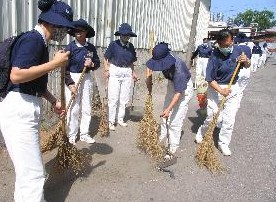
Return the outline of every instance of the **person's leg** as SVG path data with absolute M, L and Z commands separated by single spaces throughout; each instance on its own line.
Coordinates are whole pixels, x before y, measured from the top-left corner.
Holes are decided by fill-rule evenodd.
M 127 126 L 126 122 L 125 124 L 124 121 L 125 112 L 126 104 L 128 103 L 130 96 L 131 85 L 132 79 L 132 73 L 131 68 L 124 68 L 123 71 L 124 76 L 122 79 L 121 87 L 120 89 L 119 102 L 118 115 L 117 120 L 119 125 L 123 126 Z
M 1 120 L 2 131 L 8 151 L 10 155 L 14 165 L 16 177 L 14 198 L 16 202 L 27 201 L 37 202 L 44 201 L 43 189 L 45 178 L 45 174 L 40 149 L 40 139 L 39 135 L 41 99 L 36 97 L 18 93 L 9 93 L 4 102 L 3 107 L 4 119 Z
M 108 83 L 108 112 L 109 116 L 108 117 L 110 124 L 111 131 L 115 129 L 114 125 L 116 118 L 117 114 L 117 110 L 119 102 L 120 87 L 121 85 L 119 68 L 112 65 L 111 65 L 109 70 L 110 74 L 109 80 Z
M 93 75 L 91 70 L 90 72 L 85 74 L 83 80 L 81 87 L 82 87 L 82 92 L 81 107 L 81 111 L 80 130 L 80 140 L 89 143 L 94 143 L 95 141 L 94 139 L 90 137 L 89 132 L 90 125 L 91 119 L 92 107 L 93 87 Z
M 174 154 L 179 146 L 179 145 L 181 134 L 182 126 L 188 110 L 188 104 L 193 94 L 193 88 L 191 79 L 188 83 L 187 88 L 180 99 L 178 103 L 173 109 L 169 118 L 168 126 L 169 128 L 170 151 Z
M 75 98 L 72 103 L 70 108 L 67 113 L 67 135 L 71 144 L 75 144 L 75 143 L 79 128 L 79 122 L 80 106 L 82 94 L 82 89 L 81 85 L 80 85 Z M 80 74 L 80 73 L 70 73 L 71 76 L 76 86 L 79 80 Z M 66 101 L 68 106 L 69 100 L 70 100 L 72 95 L 70 90 L 68 89 L 70 88 L 66 88 L 65 95 L 66 93 Z
M 221 130 L 220 129 L 218 144 L 224 155 L 231 155 L 231 150 L 230 152 L 229 146 L 231 139 L 235 121 L 236 114 L 238 110 L 239 106 L 240 98 L 238 94 L 237 94 L 232 97 L 228 99 L 227 100 L 224 105 L 224 108 L 222 112 L 222 118 L 223 120 Z
M 195 139 L 196 143 L 201 143 L 206 132 L 208 128 L 209 124 L 212 120 L 215 113 L 217 113 L 218 109 L 218 106 L 220 102 L 219 100 L 218 93 L 214 90 L 212 88 L 208 88 L 208 92 L 207 107 L 207 116 L 204 122 L 199 128 L 196 134 Z M 218 122 L 221 122 L 221 116 L 219 116 Z

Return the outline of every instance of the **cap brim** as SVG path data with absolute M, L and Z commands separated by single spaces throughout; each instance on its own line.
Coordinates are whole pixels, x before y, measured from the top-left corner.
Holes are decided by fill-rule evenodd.
M 56 12 L 46 11 L 48 12 L 43 12 L 39 15 L 39 19 L 44 21 L 53 25 L 65 27 L 70 28 L 75 28 L 72 23 L 72 22 L 67 19 L 68 18 L 63 17 L 59 14 L 55 13 Z
M 152 58 L 147 61 L 146 66 L 153 71 L 162 71 L 168 69 L 174 64 L 175 64 L 176 60 L 171 54 L 168 54 L 167 56 L 159 60 L 156 60 L 152 59 Z
M 114 35 L 116 36 L 125 35 L 129 35 L 131 37 L 137 37 L 137 35 L 135 33 L 131 32 L 122 32 L 116 31 Z
M 91 26 L 87 31 L 86 38 L 90 38 L 95 36 L 95 32 L 93 28 Z M 75 28 L 76 29 L 72 29 L 68 30 L 68 34 L 71 36 L 75 37 L 75 33 L 78 33 L 79 29 Z

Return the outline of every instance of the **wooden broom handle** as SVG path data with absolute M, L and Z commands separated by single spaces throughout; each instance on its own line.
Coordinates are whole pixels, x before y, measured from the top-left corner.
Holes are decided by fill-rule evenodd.
M 76 90 L 78 93 L 78 89 L 82 80 L 87 69 L 86 65 L 83 69 L 83 70 L 76 85 Z M 76 96 L 72 95 L 66 108 L 66 110 L 67 112 L 70 108 L 74 99 L 76 98 L 74 97 Z
M 238 64 L 237 64 L 233 74 L 228 85 L 228 89 L 230 89 L 236 76 L 241 64 L 239 61 Z M 219 112 L 223 107 L 224 103 L 226 102 L 226 97 L 223 97 L 223 98 L 218 110 Z M 242 52 L 242 56 L 243 55 L 246 53 Z

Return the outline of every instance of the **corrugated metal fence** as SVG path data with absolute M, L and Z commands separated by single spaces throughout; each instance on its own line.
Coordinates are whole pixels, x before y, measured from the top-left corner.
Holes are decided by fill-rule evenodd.
M 118 28 L 121 23 L 126 22 L 133 26 L 133 31 L 137 33 L 138 37 L 131 40 L 136 48 L 149 49 L 149 32 L 154 31 L 156 40 L 169 42 L 173 51 L 186 51 L 190 33 L 193 14 L 195 4 L 195 0 L 64 0 L 73 8 L 75 20 L 81 18 L 87 20 L 94 28 L 96 32 L 96 36 L 90 40 L 94 45 L 101 47 L 106 47 L 110 41 L 114 39 L 114 33 Z M 37 6 L 38 0 L 1 0 L 0 3 L 1 14 L 0 19 L 0 41 L 9 36 L 32 29 L 37 22 L 37 18 L 40 12 Z M 203 37 L 207 36 L 207 28 L 209 20 L 209 12 L 211 0 L 201 0 L 201 5 L 200 9 L 196 40 L 200 41 Z M 71 40 L 69 36 L 63 43 L 66 44 Z

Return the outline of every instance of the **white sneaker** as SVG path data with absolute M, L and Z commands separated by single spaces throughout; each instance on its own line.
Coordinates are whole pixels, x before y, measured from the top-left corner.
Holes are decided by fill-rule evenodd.
M 123 121 L 118 121 L 118 124 L 123 127 L 127 127 L 129 125 Z
M 202 135 L 200 135 L 196 134 L 195 138 L 195 142 L 198 144 L 202 143 L 203 139 Z
M 76 137 L 70 137 L 69 139 L 69 143 L 73 144 L 71 145 L 76 145 Z
M 224 144 L 220 144 L 222 145 L 219 145 L 219 149 L 222 153 L 224 156 L 230 156 L 231 154 L 231 152 L 228 146 L 229 145 Z
M 95 139 L 94 139 L 87 134 L 83 135 L 80 136 L 80 141 L 84 141 L 90 144 L 92 144 L 96 142 Z
M 113 123 L 109 122 L 109 130 L 114 131 L 115 131 L 115 125 Z

